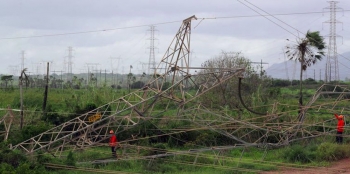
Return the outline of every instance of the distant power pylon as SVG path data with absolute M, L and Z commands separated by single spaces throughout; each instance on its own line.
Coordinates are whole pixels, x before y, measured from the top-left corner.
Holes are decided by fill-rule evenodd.
M 67 59 L 68 57 L 67 66 L 67 81 L 71 81 L 72 79 L 72 66 L 73 62 L 72 61 L 73 55 L 72 51 L 73 53 L 73 49 L 70 45 L 68 48 L 68 54 Z
M 110 57 L 111 61 L 111 65 L 112 79 L 112 84 L 115 85 L 115 81 L 116 81 L 118 85 L 118 77 L 119 63 L 121 59 L 120 57 L 116 58 Z M 116 59 L 117 61 L 117 66 L 115 70 L 117 71 L 115 71 L 116 77 L 117 78 L 114 78 L 114 74 L 113 73 L 114 69 L 113 64 L 113 59 Z
M 329 37 L 328 50 L 327 57 L 325 81 L 327 82 L 334 81 L 339 81 L 339 72 L 338 61 L 337 50 L 336 37 L 340 37 L 336 35 L 336 24 L 341 22 L 336 20 L 336 15 L 337 9 L 341 9 L 337 7 L 336 8 L 337 1 L 329 1 L 330 5 L 330 6 L 324 9 L 330 9 L 330 20 L 329 20 L 324 23 L 329 23 L 330 25 L 330 29 L 328 37 Z
M 21 51 L 21 67 L 20 71 L 22 71 L 24 68 L 24 63 L 25 55 L 25 51 Z
M 150 41 L 150 45 L 149 50 L 150 48 L 149 57 L 148 66 L 148 70 L 147 74 L 152 74 L 150 73 L 154 74 L 156 66 L 155 59 L 155 55 L 154 50 L 157 48 L 154 46 L 154 42 L 156 39 L 154 36 L 154 32 L 156 31 L 155 28 L 155 26 L 151 25 L 149 30 L 147 31 L 150 31 L 150 35 L 151 35 L 149 39 Z

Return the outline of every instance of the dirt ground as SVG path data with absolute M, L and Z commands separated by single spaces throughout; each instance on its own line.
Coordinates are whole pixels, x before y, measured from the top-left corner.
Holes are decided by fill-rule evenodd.
M 306 169 L 295 168 L 293 169 L 289 168 L 281 168 L 281 169 L 277 171 L 263 172 L 260 174 L 350 174 L 350 158 L 348 158 L 346 159 L 340 160 L 332 163 L 330 166 L 326 167 L 304 168 Z

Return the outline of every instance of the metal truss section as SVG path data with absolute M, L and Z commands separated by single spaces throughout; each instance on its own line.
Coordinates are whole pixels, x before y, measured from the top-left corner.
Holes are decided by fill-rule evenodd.
M 316 113 L 322 110 L 326 110 L 330 116 L 330 118 L 333 118 L 333 113 L 341 113 L 346 110 L 344 107 L 340 108 L 336 108 L 340 102 L 349 102 L 350 91 L 346 85 L 336 85 L 324 84 L 317 89 L 315 93 L 310 99 L 308 103 L 303 107 L 302 112 L 299 113 L 298 118 L 292 121 L 291 124 L 294 126 L 290 126 L 287 131 L 288 133 L 284 135 L 281 141 L 285 144 L 302 139 L 311 138 L 327 134 L 329 133 L 329 127 L 332 127 L 331 121 L 332 119 L 325 121 L 320 122 L 314 121 L 310 121 L 306 126 L 305 122 L 308 118 L 307 111 L 311 110 Z M 315 128 L 321 129 L 324 132 L 315 131 Z
M 191 25 L 191 21 L 198 19 L 194 16 L 192 16 L 182 21 L 183 22 L 167 50 L 157 67 L 154 76 L 158 76 L 162 75 L 164 77 L 156 84 L 158 89 L 161 89 L 164 82 L 168 82 L 172 84 L 176 81 L 176 78 L 181 77 L 189 76 L 191 75 L 189 71 L 191 67 L 190 66 L 190 43 Z M 173 94 L 173 89 L 168 92 Z M 187 83 L 182 84 L 187 85 Z M 183 86 L 181 87 L 187 87 Z
M 252 117 L 248 119 L 239 119 L 227 114 L 223 112 L 216 112 L 201 105 L 194 105 L 182 111 L 179 115 L 180 117 L 184 117 L 183 120 L 189 120 L 196 126 L 214 131 L 234 140 L 239 144 L 246 146 L 253 146 L 264 147 L 268 146 L 273 147 L 278 147 L 288 145 L 289 143 L 303 139 L 307 139 L 322 136 L 329 135 L 333 129 L 329 128 L 334 127 L 333 112 L 345 112 L 347 108 L 334 108 L 342 102 L 348 102 L 350 94 L 350 90 L 343 85 L 335 85 L 323 84 L 310 99 L 308 103 L 304 107 L 302 113 L 297 117 L 289 113 L 276 113 L 279 107 L 283 107 L 283 104 L 275 103 L 270 107 L 273 109 L 264 116 L 256 117 Z M 330 116 L 330 120 L 322 121 L 313 120 L 316 118 L 309 118 L 309 112 L 320 113 L 320 110 L 327 111 Z M 261 136 L 251 136 L 257 134 Z
M 3 137 L 5 142 L 8 138 L 11 126 L 14 120 L 14 115 L 11 108 L 9 107 L 8 106 L 6 114 L 0 119 L 0 124 L 4 124 L 5 131 L 4 129 L 4 131 L 0 131 L 0 136 Z

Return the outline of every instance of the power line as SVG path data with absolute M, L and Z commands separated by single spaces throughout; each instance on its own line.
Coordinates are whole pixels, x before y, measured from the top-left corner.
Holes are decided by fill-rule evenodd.
M 75 32 L 62 33 L 52 34 L 40 35 L 26 36 L 10 37 L 6 37 L 0 38 L 0 40 L 6 40 L 19 39 L 34 38 L 47 37 L 51 37 L 69 35 L 74 35 L 92 33 L 101 32 L 105 32 L 110 31 L 127 29 L 144 27 L 148 27 L 151 25 L 161 25 L 182 22 L 182 20 L 177 20 L 179 21 L 171 21 L 158 23 L 152 24 L 148 24 L 131 26 L 108 29 L 94 30 Z M 318 12 L 309 12 L 289 13 L 272 14 L 264 15 L 253 15 L 233 16 L 213 17 L 207 18 L 197 18 L 200 19 L 216 19 L 243 18 L 260 17 L 277 16 L 296 15 L 300 15 L 326 13 L 325 12 Z M 350 11 L 350 10 L 343 10 L 343 12 L 347 12 Z
M 279 16 L 296 15 L 314 14 L 321 14 L 326 12 L 300 12 L 298 13 L 284 13 L 274 14 L 258 15 L 250 15 L 234 16 L 219 17 L 205 18 L 197 18 L 200 19 L 213 19 L 230 18 L 242 18 L 259 17 L 264 17 Z M 344 10 L 345 11 L 350 11 L 350 10 Z M 343 13 L 343 9 L 342 11 Z
M 147 25 L 140 25 L 125 27 L 116 28 L 110 29 L 94 30 L 86 31 L 74 32 L 62 33 L 54 34 L 40 35 L 28 36 L 10 37 L 4 38 L 0 38 L 0 40 L 4 40 L 19 39 L 31 38 L 48 37 L 60 36 L 69 35 L 85 34 L 90 33 L 103 32 L 110 31 L 126 29 L 136 28 L 143 27 L 148 27 L 151 25 L 149 24 L 145 24 Z M 160 25 L 174 23 L 179 22 L 183 22 L 181 21 L 172 21 L 168 22 L 165 22 L 161 23 L 151 24 L 152 25 Z

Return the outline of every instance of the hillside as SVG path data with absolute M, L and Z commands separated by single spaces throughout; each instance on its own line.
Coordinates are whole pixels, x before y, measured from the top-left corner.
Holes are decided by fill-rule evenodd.
M 284 79 L 299 79 L 300 71 L 300 66 L 299 62 L 295 62 L 294 60 L 288 60 L 281 63 L 274 64 L 267 69 L 266 68 L 267 75 L 273 77 L 273 78 Z M 309 78 L 314 78 L 317 80 L 324 80 L 325 76 L 325 68 L 327 60 L 325 56 L 321 61 L 310 67 L 304 74 L 304 79 Z M 346 52 L 338 56 L 339 76 L 340 80 L 343 80 L 350 79 L 350 52 Z

